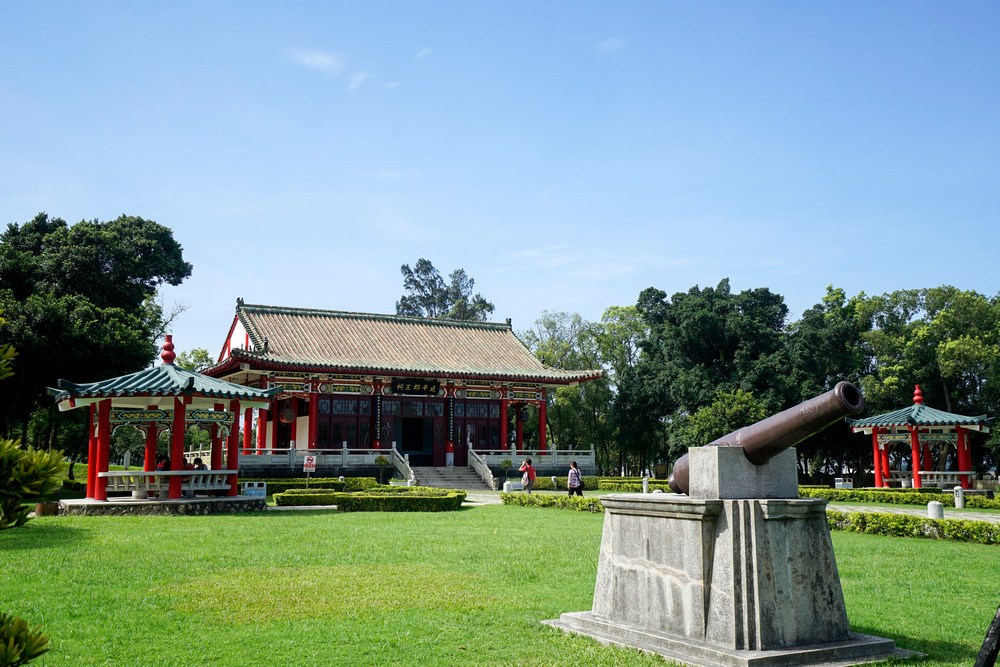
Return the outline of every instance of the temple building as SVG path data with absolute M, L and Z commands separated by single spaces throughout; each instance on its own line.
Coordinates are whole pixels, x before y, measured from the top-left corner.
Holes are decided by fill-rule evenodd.
M 545 366 L 515 335 L 510 324 L 472 322 L 246 304 L 240 298 L 217 363 L 204 374 L 254 388 L 279 390 L 268 409 L 258 409 L 256 439 L 251 442 L 252 410 L 243 414 L 243 453 L 296 452 L 338 453 L 358 449 L 394 449 L 414 466 L 467 466 L 468 451 L 501 452 L 509 450 L 544 452 L 546 448 L 546 398 L 555 388 L 585 382 L 602 376 L 602 370 L 566 371 Z M 525 407 L 538 407 L 538 441 L 525 443 Z

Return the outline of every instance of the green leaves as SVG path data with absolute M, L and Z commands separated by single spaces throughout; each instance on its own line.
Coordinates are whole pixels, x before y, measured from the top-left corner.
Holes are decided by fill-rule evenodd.
M 8 614 L 0 613 L 0 667 L 15 667 L 23 665 L 49 651 L 48 642 L 48 637 L 42 633 L 39 626 L 32 628 L 21 618 Z
M 494 310 L 494 306 L 479 294 L 473 294 L 475 281 L 462 269 L 455 270 L 449 276 L 447 285 L 438 271 L 428 259 L 420 258 L 412 270 L 408 264 L 402 265 L 401 272 L 404 279 L 404 289 L 406 293 L 396 304 L 396 315 L 417 317 L 454 319 L 464 321 L 485 321 Z
M 21 449 L 18 442 L 0 438 L 0 530 L 22 525 L 27 521 L 28 507 L 22 505 L 22 500 L 41 498 L 53 493 L 61 486 L 61 477 L 65 464 L 62 452 L 30 449 Z

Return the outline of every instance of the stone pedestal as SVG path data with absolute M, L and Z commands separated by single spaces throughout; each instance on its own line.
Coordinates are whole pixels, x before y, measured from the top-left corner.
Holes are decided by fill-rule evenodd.
M 851 633 L 825 515 L 826 500 L 796 499 L 797 488 L 778 478 L 788 476 L 788 453 L 794 475 L 794 450 L 776 457 L 775 479 L 747 461 L 739 448 L 703 448 L 717 451 L 691 454 L 691 489 L 693 497 L 674 494 L 618 494 L 602 497 L 606 511 L 592 611 L 564 615 L 548 624 L 606 642 L 638 647 L 688 664 L 709 666 L 846 665 L 912 655 L 896 649 L 893 641 Z M 736 498 L 757 483 L 770 498 Z M 774 497 L 791 492 L 792 498 Z

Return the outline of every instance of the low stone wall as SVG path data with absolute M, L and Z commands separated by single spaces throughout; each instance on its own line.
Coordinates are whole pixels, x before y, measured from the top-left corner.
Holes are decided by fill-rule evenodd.
M 125 500 L 119 501 L 111 500 L 106 502 L 89 500 L 60 502 L 60 515 L 91 516 L 181 515 L 200 515 L 264 511 L 266 507 L 265 498 L 242 496 L 223 498 L 196 498 L 160 501 L 133 501 Z

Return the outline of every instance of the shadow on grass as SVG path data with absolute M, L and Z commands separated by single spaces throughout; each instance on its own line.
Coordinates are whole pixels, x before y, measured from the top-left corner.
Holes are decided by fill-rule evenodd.
M 892 639 L 896 644 L 900 648 L 925 654 L 930 659 L 946 659 L 950 661 L 961 659 L 960 664 L 971 663 L 975 660 L 979 647 L 973 648 L 966 645 L 954 642 L 930 640 L 914 637 L 910 637 L 889 632 L 881 628 L 865 626 L 852 626 L 852 631 L 863 634 Z
M 63 525 L 45 520 L 40 521 L 35 519 L 22 526 L 0 532 L 0 551 L 5 551 L 59 547 L 82 542 L 85 538 L 87 531 L 81 528 Z

